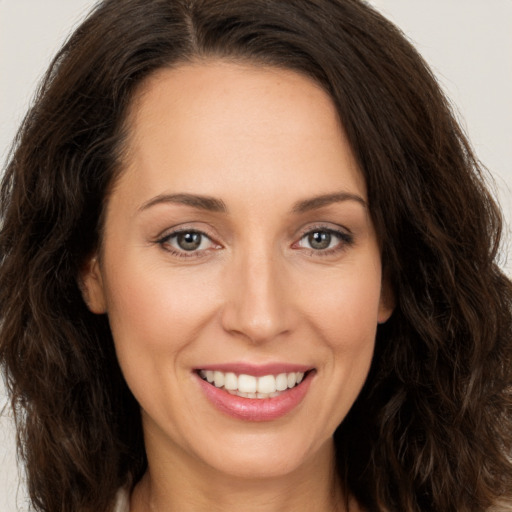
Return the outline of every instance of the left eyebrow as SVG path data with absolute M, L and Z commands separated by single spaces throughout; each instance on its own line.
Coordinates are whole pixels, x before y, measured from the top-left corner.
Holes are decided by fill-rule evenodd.
M 335 193 L 316 196 L 305 200 L 299 201 L 295 203 L 292 209 L 292 213 L 299 214 L 324 207 L 336 203 L 348 201 L 354 201 L 362 205 L 366 209 L 368 206 L 366 201 L 358 195 L 346 192 L 338 192 L 340 193 Z
M 227 212 L 227 208 L 225 204 L 222 200 L 213 197 L 207 196 L 183 193 L 178 194 L 165 194 L 156 196 L 142 205 L 139 209 L 140 212 L 159 204 L 180 204 L 203 210 L 215 212 Z

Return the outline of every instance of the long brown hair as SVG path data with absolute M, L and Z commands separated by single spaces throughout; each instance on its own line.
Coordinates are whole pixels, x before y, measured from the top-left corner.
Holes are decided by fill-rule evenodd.
M 117 363 L 107 318 L 89 313 L 76 282 L 84 261 L 100 243 L 103 207 L 118 172 L 125 138 L 124 121 L 135 89 L 157 69 L 193 60 L 214 57 L 247 61 L 294 70 L 312 78 L 330 94 L 367 182 L 370 211 L 381 243 L 384 272 L 395 293 L 396 309 L 388 323 L 379 327 L 373 364 L 363 391 L 335 435 L 339 474 L 350 490 L 369 511 L 482 511 L 512 495 L 512 285 L 495 263 L 501 234 L 501 215 L 485 186 L 481 169 L 427 65 L 398 30 L 361 0 L 107 0 L 99 4 L 56 56 L 17 135 L 0 191 L 0 356 L 16 415 L 19 449 L 26 466 L 30 496 L 36 510 L 48 512 L 108 512 L 117 489 L 127 481 L 135 482 L 145 472 L 146 461 L 138 406 L 126 385 Z

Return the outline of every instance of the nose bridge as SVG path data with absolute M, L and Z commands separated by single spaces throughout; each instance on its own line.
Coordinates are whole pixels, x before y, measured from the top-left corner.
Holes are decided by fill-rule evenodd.
M 249 249 L 238 254 L 229 270 L 229 291 L 223 313 L 223 323 L 226 330 L 240 334 L 254 342 L 260 342 L 272 339 L 288 331 L 291 327 L 288 301 L 282 263 L 272 247 L 261 245 L 256 248 Z

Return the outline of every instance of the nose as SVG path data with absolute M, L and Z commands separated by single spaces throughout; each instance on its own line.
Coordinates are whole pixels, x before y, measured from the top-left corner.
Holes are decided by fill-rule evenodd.
M 232 334 L 242 337 L 253 343 L 263 343 L 287 334 L 293 329 L 295 321 L 294 309 L 290 297 L 291 286 L 283 263 L 269 254 L 264 252 L 258 254 L 248 254 L 234 261 L 228 272 L 228 277 L 226 281 L 226 298 L 222 313 L 222 324 L 224 329 Z

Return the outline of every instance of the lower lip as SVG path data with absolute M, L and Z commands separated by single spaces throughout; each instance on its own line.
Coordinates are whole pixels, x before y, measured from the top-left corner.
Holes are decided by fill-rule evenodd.
M 259 399 L 255 399 L 245 398 L 233 395 L 226 391 L 215 387 L 204 380 L 197 374 L 197 378 L 208 400 L 219 410 L 228 415 L 241 420 L 257 422 L 270 421 L 277 419 L 284 416 L 289 413 L 301 403 L 308 391 L 314 372 L 309 372 L 300 384 L 283 392 L 278 397 Z

